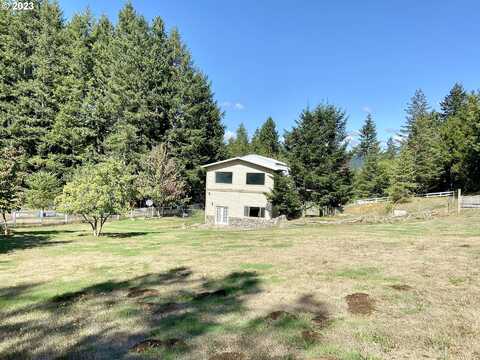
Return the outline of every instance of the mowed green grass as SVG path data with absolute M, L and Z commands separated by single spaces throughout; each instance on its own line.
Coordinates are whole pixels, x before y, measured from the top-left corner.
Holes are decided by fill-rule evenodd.
M 297 222 L 284 227 L 251 231 L 206 228 L 199 225 L 203 219 L 201 213 L 190 219 L 126 220 L 106 223 L 104 237 L 92 237 L 88 225 L 78 225 L 17 229 L 13 238 L 0 238 L 0 359 L 222 359 L 219 355 L 248 359 L 474 359 L 480 357 L 480 212 L 471 211 L 459 216 L 442 217 L 431 220 L 368 225 L 301 225 Z M 370 311 L 358 314 L 348 305 L 346 296 L 356 293 L 368 294 Z M 147 339 L 155 340 L 157 346 L 138 351 L 135 345 Z

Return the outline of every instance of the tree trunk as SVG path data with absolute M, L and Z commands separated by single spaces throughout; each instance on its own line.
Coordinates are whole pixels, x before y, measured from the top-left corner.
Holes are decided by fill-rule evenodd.
M 2 212 L 3 223 L 2 228 L 3 226 L 4 235 L 9 237 L 10 233 L 8 226 L 5 212 Z

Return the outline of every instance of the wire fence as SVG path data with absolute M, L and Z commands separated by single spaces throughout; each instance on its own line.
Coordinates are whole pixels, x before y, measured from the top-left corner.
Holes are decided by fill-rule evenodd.
M 7 215 L 7 224 L 12 227 L 29 226 L 41 226 L 67 224 L 80 223 L 85 222 L 83 216 L 63 213 L 55 210 L 38 210 L 22 209 L 11 213 Z M 157 207 L 147 207 L 131 209 L 127 214 L 115 214 L 109 217 L 109 221 L 124 219 L 146 218 L 167 217 L 173 216 L 184 217 L 190 217 L 194 212 L 202 209 L 200 203 L 188 206 Z

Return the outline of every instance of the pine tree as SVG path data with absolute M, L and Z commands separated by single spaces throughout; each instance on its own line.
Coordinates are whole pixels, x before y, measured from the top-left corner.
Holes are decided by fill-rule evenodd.
M 7 215 L 12 211 L 20 208 L 23 200 L 23 190 L 21 186 L 23 181 L 23 174 L 21 170 L 21 151 L 12 147 L 5 147 L 0 150 L 0 214 L 2 217 L 3 222 L 2 226 L 5 237 L 10 234 L 7 222 Z
M 466 105 L 467 99 L 467 94 L 462 85 L 458 83 L 455 83 L 448 95 L 444 98 L 440 104 L 441 110 L 441 118 L 444 120 L 451 116 L 455 115 Z
M 403 142 L 408 141 L 412 135 L 413 126 L 417 119 L 428 116 L 430 107 L 429 107 L 426 96 L 421 89 L 417 89 L 413 97 L 411 98 L 406 110 L 405 110 L 407 114 L 406 119 L 406 124 L 402 128 L 400 132 L 402 136 Z
M 398 152 L 398 147 L 395 141 L 392 137 L 388 137 L 390 138 L 387 141 L 387 146 L 385 151 L 384 154 L 386 158 L 387 159 L 392 160 L 397 156 Z
M 229 157 L 233 157 L 246 155 L 250 153 L 251 146 L 249 142 L 248 135 L 247 131 L 243 123 L 240 123 L 236 131 L 235 137 L 230 139 L 228 145 L 227 149 Z
M 168 148 L 172 155 L 179 162 L 179 166 L 183 169 L 183 176 L 188 182 L 190 191 L 189 196 L 195 202 L 202 202 L 204 197 L 204 174 L 200 166 L 207 163 L 221 160 L 225 155 L 225 151 L 223 139 L 224 135 L 224 127 L 221 121 L 223 115 L 214 99 L 209 79 L 193 66 L 190 53 L 182 42 L 178 31 L 173 30 L 170 34 L 168 41 L 169 53 L 168 58 L 171 74 L 171 83 L 174 93 L 170 102 L 169 117 L 170 125 L 166 135 L 166 141 Z
M 321 104 L 312 111 L 307 109 L 302 112 L 293 130 L 286 134 L 285 145 L 293 178 L 299 191 L 303 202 L 312 202 L 320 206 L 328 206 L 335 207 L 346 203 L 351 198 L 352 182 L 352 176 L 349 169 L 349 157 L 346 149 L 347 145 L 346 136 L 346 117 L 343 111 L 332 105 Z
M 92 75 L 93 61 L 91 49 L 93 41 L 92 34 L 92 24 L 93 20 L 91 15 L 88 11 L 82 14 L 75 15 L 65 28 L 66 50 L 66 55 L 69 60 L 64 76 L 59 79 L 58 92 L 63 94 L 60 98 L 64 99 L 59 105 L 52 128 L 45 137 L 45 143 L 40 146 L 41 152 L 49 158 L 46 164 L 47 168 L 57 173 L 63 173 L 89 159 L 86 151 L 89 146 L 89 140 L 95 135 L 89 127 L 82 113 L 82 109 L 90 80 Z
M 366 118 L 365 122 L 360 131 L 360 135 L 359 137 L 360 143 L 357 148 L 357 153 L 362 159 L 366 158 L 369 154 L 373 153 L 378 154 L 379 152 L 379 142 L 377 138 L 377 132 L 375 123 L 372 117 L 369 113 Z
M 370 113 L 368 114 L 364 124 L 360 132 L 360 142 L 355 151 L 362 161 L 362 168 L 356 173 L 354 186 L 356 196 L 361 198 L 364 197 L 373 197 L 382 196 L 387 186 L 387 177 L 384 169 L 380 165 L 381 156 L 380 151 L 380 144 L 377 138 L 376 126 Z
M 416 173 L 415 172 L 415 162 L 413 154 L 408 147 L 404 146 L 401 150 L 398 157 L 396 159 L 391 170 L 392 172 L 390 176 L 390 185 L 387 192 L 392 202 L 396 203 L 398 202 L 405 201 L 410 197 L 414 195 L 417 189 L 417 184 L 415 180 Z
M 438 187 L 440 177 L 442 176 L 442 165 L 441 140 L 438 127 L 436 126 L 436 122 L 433 115 L 418 117 L 412 126 L 412 134 L 410 140 L 406 145 L 409 149 L 413 157 L 414 161 L 416 189 L 421 193 L 437 190 L 443 190 Z
M 297 218 L 301 213 L 302 205 L 299 193 L 291 176 L 279 174 L 274 174 L 274 186 L 271 192 L 267 196 L 268 201 L 271 203 L 274 216 L 284 215 L 289 219 Z
M 110 85 L 110 79 L 112 71 L 114 71 L 112 63 L 113 59 L 112 51 L 114 38 L 114 29 L 107 17 L 103 16 L 94 24 L 92 31 L 92 45 L 91 49 L 92 63 L 92 73 L 87 85 L 87 89 L 81 110 L 81 116 L 88 130 L 91 134 L 86 152 L 89 156 L 90 160 L 98 161 L 105 152 L 104 147 L 104 141 L 118 120 L 119 113 L 117 104 L 112 101 L 113 96 Z
M 278 156 L 280 150 L 280 146 L 278 134 L 274 120 L 270 116 L 255 133 L 252 139 L 251 143 L 252 151 L 257 154 L 265 156 L 274 158 Z

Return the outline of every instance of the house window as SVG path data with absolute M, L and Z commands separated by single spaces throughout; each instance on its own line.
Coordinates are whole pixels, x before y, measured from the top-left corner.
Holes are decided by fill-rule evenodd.
M 232 184 L 232 176 L 233 178 L 232 172 L 215 172 L 215 182 L 217 183 Z
M 264 218 L 265 216 L 265 208 L 263 207 L 253 207 L 245 206 L 244 209 L 244 216 L 247 217 L 255 217 Z
M 247 173 L 246 178 L 246 184 L 251 185 L 264 185 L 265 183 L 265 174 L 263 173 Z

